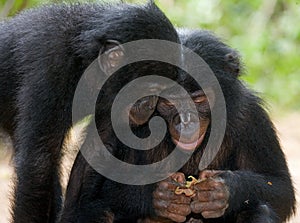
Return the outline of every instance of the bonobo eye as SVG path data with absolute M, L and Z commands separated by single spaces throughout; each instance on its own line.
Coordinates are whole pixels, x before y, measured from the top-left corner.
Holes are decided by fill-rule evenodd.
M 194 103 L 199 104 L 203 102 L 207 101 L 207 98 L 203 90 L 200 90 L 196 91 L 192 93 L 191 92 L 191 96 L 192 98 Z
M 111 75 L 118 67 L 122 62 L 125 54 L 124 51 L 124 49 L 118 41 L 114 40 L 107 40 L 106 42 L 100 50 L 98 60 L 100 68 L 108 75 Z
M 175 103 L 171 101 L 165 99 L 161 99 L 161 102 L 160 102 L 163 107 L 166 107 L 170 109 L 174 107 L 175 107 Z
M 199 104 L 203 102 L 207 101 L 207 98 L 204 94 L 203 96 L 194 97 L 193 99 L 194 103 Z

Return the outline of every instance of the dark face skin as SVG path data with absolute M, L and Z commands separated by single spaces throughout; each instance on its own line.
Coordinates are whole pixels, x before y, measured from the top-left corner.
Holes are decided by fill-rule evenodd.
M 169 101 L 161 97 L 158 102 L 157 109 L 160 114 L 168 123 L 169 131 L 171 135 L 173 143 L 178 146 L 184 150 L 193 150 L 198 147 L 199 147 L 203 140 L 208 126 L 210 121 L 209 116 L 210 113 L 208 100 L 206 96 L 203 91 L 199 90 L 194 92 L 189 95 L 182 94 L 176 95 L 168 95 L 172 99 Z M 188 104 L 192 102 L 187 99 L 191 98 L 196 108 L 196 113 L 189 108 L 193 105 Z M 179 113 L 176 109 L 176 107 L 183 110 Z
M 188 95 L 180 94 L 168 95 L 171 100 L 169 101 L 163 97 L 151 96 L 145 97 L 137 101 L 132 107 L 129 113 L 130 122 L 137 125 L 145 124 L 156 109 L 163 118 L 167 121 L 170 134 L 175 145 L 179 146 L 182 150 L 193 150 L 201 145 L 210 121 L 209 117 L 210 113 L 208 99 L 202 90 L 198 90 Z M 191 98 L 198 112 L 196 113 L 190 109 L 185 109 L 190 107 L 188 98 Z M 182 109 L 181 113 L 178 113 L 176 107 Z
M 223 179 L 218 176 L 225 171 L 203 170 L 205 171 L 200 172 L 198 178 L 203 181 L 195 185 L 193 189 L 197 192 L 192 197 L 182 194 L 177 195 L 174 192 L 178 185 L 184 185 L 186 181 L 185 175 L 180 172 L 175 173 L 170 177 L 158 183 L 156 189 L 153 193 L 153 205 L 157 215 L 162 220 L 159 222 L 164 222 L 165 218 L 171 220 L 170 222 L 186 222 L 188 214 L 200 214 L 205 218 L 217 218 L 223 216 L 229 204 L 229 190 Z M 196 219 L 190 218 L 188 222 L 194 222 L 201 223 L 201 219 Z M 147 222 L 152 222 L 152 219 L 147 219 Z M 155 218 L 153 222 L 157 222 Z

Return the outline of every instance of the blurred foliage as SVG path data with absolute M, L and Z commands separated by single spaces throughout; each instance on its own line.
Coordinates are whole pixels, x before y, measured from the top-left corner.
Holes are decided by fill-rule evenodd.
M 209 29 L 215 33 L 231 46 L 239 50 L 246 65 L 246 74 L 242 77 L 249 85 L 263 96 L 270 105 L 274 106 L 272 110 L 281 111 L 286 111 L 292 109 L 300 109 L 300 0 L 257 0 L 247 1 L 229 0 L 225 1 L 217 0 L 156 0 L 157 4 L 167 15 L 176 26 L 182 27 Z M 23 9 L 47 3 L 57 3 L 62 1 L 56 0 L 49 1 L 31 0 L 0 0 L 0 16 L 4 17 L 13 15 Z M 125 0 L 125 2 L 146 2 L 142 0 Z

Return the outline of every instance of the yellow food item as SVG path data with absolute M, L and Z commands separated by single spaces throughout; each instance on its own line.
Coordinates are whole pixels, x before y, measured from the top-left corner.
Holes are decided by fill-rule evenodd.
M 200 182 L 201 181 L 192 176 L 188 176 L 188 179 L 191 179 L 191 181 L 187 181 L 185 187 L 189 188 L 190 187 Z
M 177 187 L 175 190 L 175 194 L 179 195 L 180 194 L 184 194 L 189 197 L 191 197 L 195 195 L 195 190 L 190 189 L 188 188 L 184 189 Z
M 189 197 L 191 197 L 195 196 L 196 190 L 195 191 L 192 187 L 196 184 L 206 179 L 201 180 L 197 179 L 196 178 L 192 176 L 188 176 L 188 179 L 190 179 L 190 181 L 187 181 L 185 185 L 183 187 L 179 187 L 179 185 L 175 190 L 175 194 L 180 195 L 180 194 L 184 194 Z
M 266 183 L 271 186 L 273 185 L 272 182 L 271 183 L 270 181 Z

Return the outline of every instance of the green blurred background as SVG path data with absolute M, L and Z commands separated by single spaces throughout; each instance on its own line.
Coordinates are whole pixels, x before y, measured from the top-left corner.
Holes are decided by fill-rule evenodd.
M 300 0 L 250 0 L 246 1 L 228 0 L 156 0 L 156 2 L 176 26 L 211 30 L 233 48 L 238 49 L 242 56 L 246 69 L 245 75 L 242 77 L 249 86 L 260 94 L 266 101 L 279 135 L 283 149 L 286 155 L 296 189 L 300 190 L 300 98 Z M 0 129 L 0 223 L 7 223 L 9 216 L 9 194 L 12 190 L 10 181 L 13 171 L 11 160 L 12 149 L 10 139 Z M 60 0 L 0 0 L 0 20 L 5 19 L 27 8 L 36 7 L 42 4 L 60 3 Z M 300 211 L 287 223 L 300 223 Z M 123 0 L 127 2 L 144 2 L 147 0 Z M 79 0 L 83 2 L 96 2 L 92 0 Z M 300 196 L 298 192 L 296 198 L 300 201 Z M 115 0 L 107 0 L 104 2 L 111 2 Z M 298 210 L 300 210 L 300 203 L 298 203 Z M 64 2 L 76 2 L 68 0 Z
M 228 0 L 224 1 L 218 0 L 156 0 L 157 4 L 167 15 L 176 26 L 183 27 L 207 29 L 211 30 L 215 33 L 231 46 L 239 50 L 246 66 L 246 74 L 242 78 L 268 102 L 271 112 L 277 114 L 285 114 L 292 110 L 300 110 L 300 4 L 300 0 L 254 0 L 248 1 Z M 35 7 L 44 4 L 64 2 L 59 0 L 0 0 L 0 16 L 2 19 L 8 16 L 12 16 L 26 8 Z M 142 0 L 128 0 L 125 2 L 146 2 Z M 114 0 L 107 0 L 103 2 L 111 2 Z

